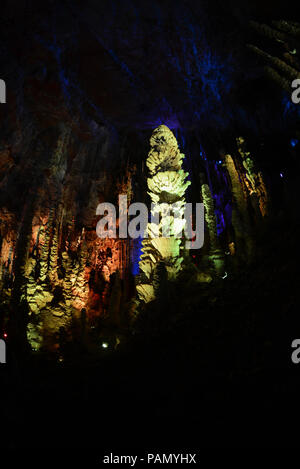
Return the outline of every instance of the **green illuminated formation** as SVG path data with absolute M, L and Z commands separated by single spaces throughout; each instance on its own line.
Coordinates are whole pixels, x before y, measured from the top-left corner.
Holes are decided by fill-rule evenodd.
M 159 224 L 147 223 L 147 233 L 149 237 L 144 239 L 140 264 L 141 273 L 137 290 L 139 299 L 147 303 L 155 299 L 155 293 L 159 285 L 157 272 L 160 265 L 164 266 L 169 280 L 175 279 L 180 270 L 183 259 L 182 254 L 182 240 L 175 237 L 185 227 L 183 217 L 185 201 L 185 192 L 190 183 L 186 178 L 188 174 L 182 170 L 182 161 L 184 156 L 179 150 L 176 138 L 167 126 L 162 125 L 153 131 L 150 141 L 151 148 L 148 155 L 147 164 L 150 176 L 147 180 L 151 202 L 157 205 L 151 213 L 155 215 L 161 213 Z M 176 203 L 176 219 L 172 214 L 171 205 Z M 169 237 L 164 236 L 168 229 Z
M 240 136 L 237 140 L 238 151 L 242 159 L 243 165 L 246 171 L 246 178 L 245 182 L 250 198 L 255 210 L 257 204 L 262 217 L 264 217 L 267 215 L 268 207 L 268 197 L 266 188 L 263 179 L 262 173 L 256 171 L 254 162 L 249 151 L 246 150 L 245 144 L 245 140 Z
M 224 271 L 224 256 L 219 244 L 217 233 L 217 225 L 215 213 L 214 208 L 214 204 L 208 184 L 202 184 L 201 189 L 203 202 L 205 209 L 205 219 L 208 229 L 210 245 L 210 250 L 209 257 L 213 265 L 215 271 L 217 275 L 223 275 Z

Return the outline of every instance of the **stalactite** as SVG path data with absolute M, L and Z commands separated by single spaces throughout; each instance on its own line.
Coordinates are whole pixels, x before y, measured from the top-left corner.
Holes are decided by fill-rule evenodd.
M 286 75 L 292 79 L 298 78 L 299 74 L 299 71 L 287 64 L 282 60 L 277 57 L 273 56 L 270 54 L 263 51 L 256 46 L 250 45 L 249 44 L 249 49 L 256 53 L 256 54 L 260 56 L 268 62 L 276 67 L 281 71 L 285 73 Z
M 144 239 L 142 243 L 142 253 L 139 264 L 141 273 L 137 290 L 139 298 L 146 303 L 154 299 L 157 286 L 155 280 L 157 267 L 160 263 L 164 264 L 169 279 L 175 279 L 180 271 L 183 258 L 181 255 L 182 245 L 182 241 L 175 236 L 181 232 L 184 225 L 184 221 L 175 226 L 173 216 L 164 216 L 169 210 L 171 204 L 178 203 L 178 211 L 183 215 L 185 201 L 184 196 L 186 189 L 191 182 L 186 181 L 187 174 L 181 168 L 184 155 L 180 153 L 176 139 L 171 131 L 166 126 L 162 125 L 153 131 L 150 141 L 151 148 L 147 160 L 147 166 L 149 170 L 150 176 L 147 181 L 151 200 L 154 204 L 159 204 L 155 207 L 163 212 L 159 225 L 148 223 L 147 228 L 147 233 L 149 237 Z M 171 227 L 169 238 L 163 237 L 164 230 L 167 226 Z
M 272 21 L 272 24 L 279 29 L 290 34 L 294 36 L 300 41 L 300 24 L 290 21 L 279 20 L 275 21 L 276 20 Z
M 256 22 L 257 21 L 250 21 L 250 25 L 251 27 L 262 35 L 267 37 L 271 39 L 280 40 L 278 41 L 284 42 L 289 40 L 289 36 L 283 32 L 277 30 L 265 24 L 261 24 Z
M 291 87 L 291 80 L 283 77 L 276 71 L 271 67 L 266 66 L 264 69 L 266 73 L 266 75 L 276 83 L 282 88 L 289 93 L 290 93 Z
M 248 48 L 263 60 L 266 65 L 265 70 L 269 77 L 289 93 L 291 92 L 291 81 L 299 77 L 300 67 L 299 57 L 300 39 L 298 31 L 299 31 L 299 26 L 290 21 L 272 21 L 272 27 L 252 21 L 251 20 L 250 25 L 255 31 L 273 41 L 272 55 L 253 44 L 249 44 Z M 277 48 L 278 52 L 273 51 Z

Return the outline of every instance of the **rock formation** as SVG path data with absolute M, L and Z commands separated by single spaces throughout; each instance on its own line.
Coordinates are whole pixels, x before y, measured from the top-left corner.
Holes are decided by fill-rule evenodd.
M 262 173 L 261 171 L 257 171 L 252 157 L 249 151 L 247 151 L 245 141 L 243 137 L 238 137 L 237 142 L 238 150 L 241 157 L 243 166 L 245 170 L 245 176 L 244 181 L 255 212 L 259 209 L 262 217 L 266 216 L 268 212 L 268 196 Z
M 219 239 L 218 240 L 217 230 L 216 217 L 214 207 L 214 202 L 208 185 L 203 183 L 201 187 L 202 199 L 204 204 L 205 212 L 205 219 L 208 229 L 209 241 L 210 245 L 209 258 L 212 263 L 215 273 L 219 276 L 224 275 L 224 254 L 220 246 Z
M 151 150 L 148 155 L 147 164 L 150 176 L 147 181 L 151 200 L 153 204 L 152 215 L 162 214 L 158 224 L 149 222 L 146 231 L 147 235 L 142 244 L 142 252 L 140 264 L 141 275 L 137 290 L 140 299 L 146 303 L 154 299 L 157 287 L 156 274 L 157 269 L 160 264 L 164 265 L 170 280 L 175 279 L 180 271 L 183 259 L 182 254 L 182 241 L 179 236 L 184 226 L 183 216 L 185 200 L 184 194 L 191 181 L 186 181 L 187 173 L 182 170 L 182 162 L 184 155 L 180 153 L 176 139 L 168 127 L 162 125 L 153 131 L 150 141 Z M 176 218 L 172 212 L 172 204 L 176 204 Z M 169 237 L 165 236 L 169 231 Z

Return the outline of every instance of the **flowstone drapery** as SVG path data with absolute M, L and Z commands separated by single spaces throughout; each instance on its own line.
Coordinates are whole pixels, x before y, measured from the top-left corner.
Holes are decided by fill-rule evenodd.
M 138 295 L 140 300 L 146 303 L 154 300 L 159 281 L 158 267 L 162 265 L 167 273 L 168 280 L 172 280 L 176 278 L 180 270 L 183 259 L 182 254 L 182 241 L 179 236 L 183 229 L 185 223 L 183 217 L 185 202 L 185 192 L 190 183 L 186 178 L 188 174 L 182 170 L 182 161 L 184 156 L 179 150 L 176 138 L 168 127 L 162 125 L 154 130 L 150 140 L 151 149 L 148 155 L 147 164 L 150 176 L 147 181 L 151 200 L 155 207 L 151 212 L 153 216 L 161 214 L 159 223 L 148 223 L 146 232 L 148 237 L 142 243 L 142 254 L 139 266 L 141 271 L 137 288 Z M 176 204 L 176 218 L 172 210 L 172 204 Z

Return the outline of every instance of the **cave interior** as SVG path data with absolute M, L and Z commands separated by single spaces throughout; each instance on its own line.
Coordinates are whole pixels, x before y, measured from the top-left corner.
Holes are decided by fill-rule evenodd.
M 0 33 L 1 78 L 6 84 L 6 102 L 0 104 L 0 334 L 7 344 L 7 365 L 0 365 L 2 417 L 7 430 L 3 442 L 10 448 L 57 447 L 85 448 L 117 444 L 130 445 L 197 445 L 223 447 L 277 445 L 285 437 L 292 442 L 291 414 L 297 422 L 295 406 L 300 384 L 296 366 L 291 361 L 291 342 L 297 337 L 299 308 L 297 255 L 299 240 L 298 178 L 300 146 L 300 105 L 291 101 L 291 81 L 300 76 L 300 24 L 286 3 L 265 1 L 203 0 L 17 1 L 3 2 Z M 115 237 L 100 238 L 97 234 L 97 205 L 107 202 L 118 207 L 119 195 L 126 195 L 128 204 L 142 203 L 149 207 L 152 201 L 168 204 L 178 201 L 204 205 L 204 243 L 200 249 L 185 249 L 183 240 L 121 237 L 118 210 Z

